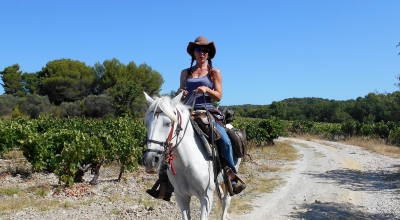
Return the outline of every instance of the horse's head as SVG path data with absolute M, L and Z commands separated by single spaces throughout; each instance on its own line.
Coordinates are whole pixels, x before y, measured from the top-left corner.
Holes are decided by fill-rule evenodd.
M 166 151 L 167 150 L 172 139 L 176 139 L 177 131 L 179 135 L 180 124 L 182 121 L 182 114 L 188 114 L 187 107 L 180 102 L 182 95 L 182 93 L 172 99 L 167 96 L 152 98 L 145 93 L 146 101 L 149 107 L 145 115 L 145 122 L 147 130 L 147 137 L 146 152 L 143 157 L 143 162 L 146 172 L 150 174 L 157 174 L 160 166 L 163 162 Z

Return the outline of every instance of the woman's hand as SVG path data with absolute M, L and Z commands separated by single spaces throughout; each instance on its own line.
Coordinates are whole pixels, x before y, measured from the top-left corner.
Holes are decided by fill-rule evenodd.
M 188 93 L 188 91 L 184 89 L 178 89 L 177 94 L 177 95 L 181 93 L 182 92 L 183 92 L 182 99 L 182 100 L 185 99 Z
M 202 94 L 207 93 L 207 90 L 210 89 L 206 86 L 201 86 L 194 90 L 195 93 Z

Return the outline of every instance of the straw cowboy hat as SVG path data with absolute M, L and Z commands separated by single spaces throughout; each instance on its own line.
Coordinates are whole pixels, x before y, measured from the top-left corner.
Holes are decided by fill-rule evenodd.
M 216 48 L 214 44 L 214 42 L 210 42 L 205 38 L 206 37 L 200 36 L 193 41 L 195 42 L 189 42 L 188 46 L 187 47 L 187 53 L 191 56 L 193 56 L 194 51 L 196 47 L 201 46 L 206 46 L 210 50 L 208 54 L 210 58 L 214 58 L 214 57 L 216 53 Z

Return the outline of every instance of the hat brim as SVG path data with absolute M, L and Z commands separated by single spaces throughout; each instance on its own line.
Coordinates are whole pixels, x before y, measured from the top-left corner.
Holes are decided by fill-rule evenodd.
M 197 43 L 193 42 L 189 42 L 188 46 L 187 47 L 187 52 L 192 58 L 195 48 L 199 46 L 204 46 L 208 48 L 210 50 L 208 54 L 210 58 L 214 58 L 214 57 L 216 54 L 216 48 L 214 42 L 211 42 L 207 44 Z

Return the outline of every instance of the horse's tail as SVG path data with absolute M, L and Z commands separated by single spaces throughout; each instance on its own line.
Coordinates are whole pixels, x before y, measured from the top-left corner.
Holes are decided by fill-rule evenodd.
M 222 196 L 226 194 L 227 192 L 227 188 L 225 183 L 223 181 L 223 183 L 219 185 L 217 191 L 218 189 L 218 210 L 221 211 L 222 207 Z

